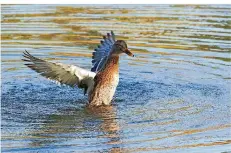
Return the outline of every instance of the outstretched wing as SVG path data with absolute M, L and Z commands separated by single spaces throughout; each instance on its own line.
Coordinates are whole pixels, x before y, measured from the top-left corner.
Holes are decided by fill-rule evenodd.
M 67 65 L 65 64 L 48 62 L 48 61 L 37 58 L 33 56 L 26 51 L 25 51 L 23 56 L 27 59 L 21 59 L 23 60 L 30 63 L 24 64 L 41 75 L 47 78 L 52 80 L 57 81 L 62 84 L 69 85 L 67 86 L 75 87 L 77 86 L 81 88 L 85 88 L 85 91 L 88 86 L 93 83 L 93 79 L 95 75 L 95 73 L 81 68 L 73 65 Z
M 97 46 L 99 47 L 95 49 L 93 53 L 92 60 L 92 66 L 91 70 L 92 72 L 96 72 L 97 73 L 103 66 L 107 60 L 107 58 L 112 48 L 112 47 L 116 40 L 115 41 L 115 36 L 112 30 L 110 35 L 110 33 L 107 33 L 107 36 L 103 36 L 104 42 L 102 39 L 101 44 L 101 45 Z

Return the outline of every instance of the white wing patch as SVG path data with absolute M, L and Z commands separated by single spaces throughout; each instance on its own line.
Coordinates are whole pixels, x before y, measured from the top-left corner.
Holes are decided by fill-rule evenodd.
M 27 59 L 22 59 L 25 61 L 30 63 L 24 64 L 33 70 L 37 72 L 41 75 L 49 79 L 59 83 L 63 85 L 67 85 L 72 87 L 76 87 L 77 86 L 81 88 L 88 88 L 88 86 L 94 83 L 93 77 L 94 78 L 96 74 L 96 73 L 89 71 L 73 65 L 68 65 L 60 63 L 56 63 L 48 62 L 48 61 L 37 58 L 31 55 L 26 51 L 25 53 L 24 51 L 24 57 Z

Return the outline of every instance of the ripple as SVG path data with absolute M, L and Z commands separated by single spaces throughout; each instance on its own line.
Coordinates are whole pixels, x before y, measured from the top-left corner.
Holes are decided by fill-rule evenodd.
M 6 152 L 70 152 L 74 151 L 81 152 L 196 152 L 213 152 L 229 151 L 230 143 L 230 74 L 230 6 L 224 5 L 108 5 L 2 5 L 2 33 L 1 37 L 2 57 L 2 150 Z M 52 61 L 78 65 L 89 70 L 91 66 L 91 52 L 102 39 L 101 35 L 111 30 L 115 31 L 117 39 L 127 40 L 129 49 L 137 56 L 133 59 L 121 55 L 120 66 L 120 82 L 112 106 L 95 109 L 86 108 L 87 98 L 82 95 L 83 91 L 53 84 L 25 67 L 21 60 L 22 52 L 26 49 L 36 56 Z

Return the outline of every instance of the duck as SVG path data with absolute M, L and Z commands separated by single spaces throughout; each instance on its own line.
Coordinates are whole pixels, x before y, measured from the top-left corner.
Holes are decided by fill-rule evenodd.
M 102 106 L 106 106 L 110 105 L 114 95 L 119 82 L 119 61 L 120 55 L 124 53 L 129 56 L 134 57 L 133 53 L 129 50 L 125 41 L 123 40 L 116 40 L 115 35 L 113 31 L 103 36 L 103 40 L 100 41 L 100 45 L 92 52 L 92 66 L 91 70 L 87 70 L 82 68 L 78 66 L 65 64 L 61 63 L 52 62 L 42 59 L 36 57 L 32 55 L 26 50 L 23 53 L 23 60 L 26 66 L 38 73 L 42 76 L 57 83 L 62 85 L 66 85 L 74 88 L 75 87 L 82 88 L 84 91 L 84 95 L 87 94 L 88 96 L 88 106 L 93 107 Z

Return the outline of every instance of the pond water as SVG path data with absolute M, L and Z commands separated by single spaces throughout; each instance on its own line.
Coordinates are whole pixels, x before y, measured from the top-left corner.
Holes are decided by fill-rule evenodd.
M 152 152 L 161 152 L 165 153 L 188 152 L 194 153 L 199 152 L 218 153 L 231 151 L 231 123 L 230 119 L 231 97 L 231 35 L 231 5 L 226 5 L 1 5 L 1 71 L 2 75 L 1 116 L 1 138 L 2 152 Z M 22 53 L 25 49 L 33 55 L 50 61 L 76 65 L 87 69 L 91 69 L 91 54 L 94 48 L 99 42 L 103 35 L 112 30 L 117 35 L 117 39 L 122 39 L 126 41 L 130 50 L 137 56 L 134 58 L 123 55 L 120 60 L 120 81 L 112 105 L 106 108 L 91 110 L 85 108 L 87 98 L 81 89 L 59 86 L 47 80 L 25 66 L 22 57 Z

